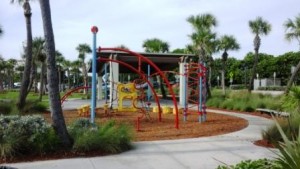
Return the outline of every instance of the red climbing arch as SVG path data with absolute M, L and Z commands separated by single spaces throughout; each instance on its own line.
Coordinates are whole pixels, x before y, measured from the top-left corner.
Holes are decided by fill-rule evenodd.
M 64 94 L 61 98 L 61 104 L 63 104 L 63 103 L 67 98 L 69 96 L 76 91 L 83 89 L 87 89 L 92 87 L 88 86 L 80 86 L 82 87 L 78 87 L 71 90 Z
M 171 94 L 175 110 L 176 115 L 175 116 L 175 128 L 179 129 L 179 118 L 177 102 L 174 92 L 168 80 L 165 76 L 163 72 L 149 59 L 142 55 L 138 53 L 133 52 L 125 49 L 119 48 L 103 48 L 99 47 L 98 50 L 99 53 L 101 53 L 101 51 L 119 51 L 127 53 L 138 59 L 138 64 L 137 71 L 144 74 L 142 71 L 142 67 L 141 67 L 143 62 L 149 64 L 162 78 L 166 84 L 169 90 L 170 95 Z M 100 58 L 101 60 L 101 55 Z

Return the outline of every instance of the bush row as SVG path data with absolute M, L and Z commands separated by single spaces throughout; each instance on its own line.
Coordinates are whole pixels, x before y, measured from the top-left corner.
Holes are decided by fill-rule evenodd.
M 50 124 L 47 123 L 44 118 L 38 115 L 22 116 L 6 116 L 0 115 L 0 156 L 2 159 L 13 158 L 17 156 L 32 154 L 43 154 L 51 152 L 58 151 L 62 148 L 59 140 Z M 127 125 L 118 125 L 112 121 L 109 122 L 100 126 L 90 124 L 89 119 L 78 119 L 67 128 L 74 141 L 73 147 L 70 151 L 80 152 L 95 151 L 99 151 L 105 153 L 116 153 L 131 149 L 132 131 Z
M 212 96 L 206 103 L 208 107 L 222 108 L 223 109 L 234 110 L 246 112 L 251 112 L 255 111 L 256 108 L 266 108 L 273 109 L 277 110 L 280 109 L 280 99 L 281 101 L 280 95 L 278 98 L 270 96 L 271 95 L 255 94 L 250 94 L 246 91 L 232 91 L 226 94 L 226 96 L 223 96 L 220 90 L 216 91 L 215 89 L 212 94 L 213 94 L 213 98 Z
M 258 87 L 258 90 L 262 90 L 275 91 L 284 91 L 286 88 L 286 86 L 269 86 L 265 87 Z

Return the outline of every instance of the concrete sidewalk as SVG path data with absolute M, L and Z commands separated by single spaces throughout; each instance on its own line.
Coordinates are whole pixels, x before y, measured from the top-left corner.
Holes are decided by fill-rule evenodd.
M 213 112 L 230 114 L 231 115 L 241 117 L 249 121 L 249 126 L 241 131 L 223 135 L 201 138 L 174 140 L 160 141 L 138 142 L 134 143 L 135 149 L 130 151 L 115 155 L 101 157 L 83 158 L 79 158 L 55 160 L 9 164 L 5 165 L 22 169 L 101 169 L 105 168 L 120 169 L 131 169 L 135 168 L 152 169 L 212 169 L 223 163 L 230 164 L 235 164 L 242 160 L 265 158 L 270 158 L 274 157 L 273 150 L 253 145 L 253 141 L 261 139 L 261 131 L 271 124 L 273 122 L 267 119 L 249 115 L 225 112 L 223 111 L 213 110 Z

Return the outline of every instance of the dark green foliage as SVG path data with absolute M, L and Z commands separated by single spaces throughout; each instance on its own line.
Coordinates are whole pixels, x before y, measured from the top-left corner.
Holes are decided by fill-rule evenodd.
M 88 128 L 92 126 L 92 125 L 89 120 L 88 118 L 80 118 L 76 120 L 71 124 L 71 126 L 69 127 L 74 128 Z
M 9 102 L 4 102 L 0 101 L 0 114 L 5 115 L 7 115 L 11 113 L 12 109 L 12 104 Z
M 254 112 L 255 109 L 249 105 L 245 106 L 247 107 L 243 107 L 245 108 L 240 111 L 249 112 Z
M 285 111 L 292 113 L 295 115 L 300 115 L 300 87 L 292 87 L 290 90 L 290 91 L 289 95 L 285 96 L 283 100 L 283 104 L 282 106 Z
M 266 87 L 258 87 L 257 91 L 258 90 L 262 90 L 275 91 L 284 91 L 286 87 L 284 86 L 268 86 Z
M 239 163 L 235 165 L 229 165 L 231 166 L 226 165 L 218 166 L 217 169 L 280 169 L 279 165 L 274 161 L 267 159 L 260 159 L 256 160 L 248 160 L 242 161 Z
M 23 107 L 23 112 L 26 113 L 39 113 L 47 111 L 47 109 L 48 109 L 46 105 L 42 104 L 42 102 L 36 101 L 32 101 L 28 100 L 30 101 L 26 101 L 26 104 L 24 108 Z
M 106 153 L 116 153 L 121 152 L 127 150 L 131 148 L 131 144 L 132 134 L 131 130 L 128 126 L 124 125 L 117 125 L 114 121 L 110 121 L 100 126 L 101 127 L 89 124 L 89 121 L 83 119 L 79 119 L 72 124 L 69 129 L 70 133 L 74 140 L 73 150 L 81 152 L 89 151 L 94 150 L 102 151 Z
M 238 90 L 244 89 L 248 88 L 244 85 L 246 84 L 233 84 L 235 85 L 230 85 L 230 89 L 233 90 Z

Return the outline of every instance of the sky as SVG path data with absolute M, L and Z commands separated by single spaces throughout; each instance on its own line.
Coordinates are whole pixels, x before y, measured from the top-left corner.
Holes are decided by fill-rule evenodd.
M 300 0 L 88 0 L 84 1 L 64 0 L 53 0 L 50 1 L 56 49 L 62 53 L 65 58 L 72 61 L 78 59 L 78 53 L 75 48 L 80 44 L 86 43 L 92 46 L 92 38 L 91 27 L 96 25 L 99 29 L 97 36 L 97 46 L 106 47 L 115 47 L 121 45 L 127 46 L 130 50 L 138 52 L 143 52 L 142 44 L 146 39 L 157 38 L 169 43 L 171 51 L 177 48 L 183 48 L 192 42 L 188 36 L 193 30 L 191 26 L 186 20 L 189 16 L 210 13 L 215 16 L 218 22 L 218 26 L 214 30 L 220 36 L 225 35 L 233 35 L 237 40 L 240 45 L 240 50 L 236 51 L 228 51 L 229 55 L 238 59 L 243 59 L 248 52 L 253 51 L 253 42 L 254 36 L 251 32 L 248 23 L 260 15 L 272 25 L 272 29 L 269 35 L 261 37 L 261 43 L 260 52 L 270 54 L 277 56 L 290 51 L 295 51 L 299 50 L 299 44 L 295 41 L 289 42 L 284 39 L 285 30 L 283 24 L 288 18 L 293 19 L 300 13 L 299 7 L 300 5 Z M 18 4 L 10 4 L 10 0 L 0 0 L 0 24 L 4 32 L 0 40 L 0 55 L 6 59 L 20 59 L 23 51 L 22 45 L 26 39 L 26 29 L 25 20 L 22 7 Z M 32 31 L 33 37 L 43 37 L 43 32 L 42 19 L 38 0 L 31 1 L 32 15 Z M 219 58 L 222 53 L 216 53 L 212 57 Z M 90 54 L 87 58 L 92 58 Z

